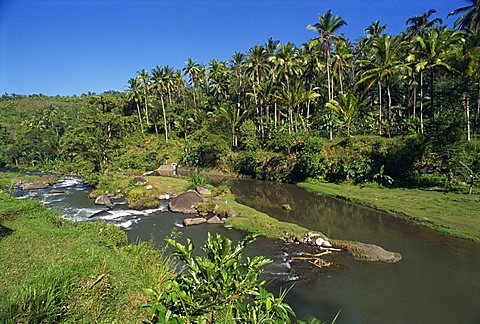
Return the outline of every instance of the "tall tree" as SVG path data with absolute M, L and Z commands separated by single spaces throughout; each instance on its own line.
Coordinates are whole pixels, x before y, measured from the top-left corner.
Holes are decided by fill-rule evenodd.
M 323 16 L 319 15 L 318 17 L 319 21 L 313 25 L 308 25 L 307 28 L 314 31 L 318 33 L 319 36 L 311 41 L 311 42 L 319 44 L 322 48 L 325 54 L 326 60 L 327 79 L 328 95 L 328 99 L 331 100 L 334 98 L 334 91 L 333 80 L 331 70 L 331 62 L 332 44 L 332 40 L 338 38 L 335 34 L 339 29 L 347 24 L 341 17 L 332 14 L 332 10 L 328 10 Z M 333 125 L 330 125 L 330 140 L 334 139 L 333 138 Z
M 454 25 L 457 28 L 475 33 L 480 31 L 480 0 L 468 0 L 470 3 L 470 5 L 458 8 L 449 13 L 448 16 L 452 16 L 460 14 L 461 16 L 457 18 Z

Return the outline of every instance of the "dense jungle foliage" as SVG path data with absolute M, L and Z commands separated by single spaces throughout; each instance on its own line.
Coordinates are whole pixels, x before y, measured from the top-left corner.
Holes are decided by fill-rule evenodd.
M 189 58 L 181 71 L 167 66 L 157 66 L 150 70 L 142 69 L 128 81 L 128 90 L 70 97 L 3 95 L 0 101 L 0 167 L 44 169 L 87 174 L 94 183 L 96 175 L 106 171 L 129 170 L 152 170 L 164 163 L 178 162 L 182 165 L 211 168 L 272 180 L 295 181 L 310 177 L 334 182 L 349 181 L 357 183 L 373 182 L 402 185 L 473 185 L 480 177 L 480 46 L 478 2 L 473 1 L 472 5 L 451 12 L 458 18 L 454 29 L 446 27 L 433 10 L 407 20 L 405 32 L 397 35 L 386 34 L 386 26 L 379 21 L 366 28 L 364 36 L 353 43 L 339 34 L 346 21 L 328 11 L 310 26 L 313 37 L 300 46 L 269 39 L 264 45 L 255 45 L 245 53 L 236 52 L 229 61 L 212 60 L 205 66 Z

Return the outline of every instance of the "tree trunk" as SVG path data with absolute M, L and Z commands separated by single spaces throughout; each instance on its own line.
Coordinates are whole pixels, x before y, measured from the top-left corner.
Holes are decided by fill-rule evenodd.
M 164 122 L 165 138 L 166 142 L 168 142 L 168 130 L 166 117 L 166 113 L 164 103 L 163 95 L 160 96 L 161 100 L 162 108 Z
M 464 101 L 466 117 L 466 125 L 467 137 L 467 141 L 470 142 L 471 140 L 471 133 L 470 114 L 470 100 L 469 95 L 466 91 L 464 94 Z
M 329 55 L 327 51 L 327 79 L 328 91 L 328 95 L 329 101 L 333 99 L 333 87 L 331 77 L 330 68 L 330 64 Z M 331 112 L 329 112 L 330 118 L 328 119 L 330 119 L 328 127 L 329 131 L 329 140 L 332 141 L 333 139 L 333 125 L 331 116 Z
M 392 100 L 390 88 L 390 86 L 388 83 L 387 87 L 388 105 L 387 117 L 388 125 L 388 136 L 391 137 L 391 129 L 392 109 Z
M 420 133 L 423 134 L 424 134 L 423 114 L 423 76 L 423 72 L 424 71 L 420 72 Z
M 277 118 L 277 104 L 275 101 L 274 106 L 274 123 L 276 129 L 278 121 Z
M 145 109 L 144 107 L 145 111 L 146 118 L 147 128 L 148 128 L 150 124 L 148 110 L 148 105 L 147 96 L 145 93 L 144 105 L 145 103 Z
M 416 87 L 414 85 L 413 90 L 413 116 L 412 116 L 414 120 L 416 117 L 416 107 L 417 103 L 416 96 L 417 95 L 416 91 Z
M 478 135 L 479 133 L 479 124 L 480 106 L 480 80 L 478 83 L 477 104 L 477 107 L 474 119 L 474 133 L 476 130 Z
M 379 117 L 379 135 L 382 136 L 382 87 L 380 81 L 379 83 Z
M 144 133 L 143 124 L 141 114 L 140 107 L 137 101 L 136 103 L 137 111 L 138 113 L 140 126 L 141 128 L 141 132 Z
M 434 70 L 432 69 L 430 73 L 430 114 L 433 119 L 434 113 Z

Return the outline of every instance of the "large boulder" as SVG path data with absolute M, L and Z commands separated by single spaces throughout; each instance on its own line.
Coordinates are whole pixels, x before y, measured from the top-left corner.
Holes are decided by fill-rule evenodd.
M 188 218 L 184 219 L 183 224 L 186 226 L 196 225 L 204 223 L 208 222 L 207 221 L 207 219 L 202 217 L 198 217 L 196 218 Z
M 204 199 L 196 192 L 191 190 L 177 196 L 169 201 L 169 207 L 170 211 L 174 212 L 178 212 L 188 214 L 192 214 L 197 213 L 196 204 L 200 204 L 204 203 Z
M 103 194 L 99 196 L 95 199 L 95 204 L 98 205 L 104 205 L 110 208 L 113 207 L 113 204 L 110 198 L 105 194 Z

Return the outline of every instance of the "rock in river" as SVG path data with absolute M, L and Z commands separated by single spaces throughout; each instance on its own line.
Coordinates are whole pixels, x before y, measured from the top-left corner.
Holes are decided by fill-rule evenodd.
M 210 224 L 221 224 L 225 223 L 217 216 L 214 216 L 209 219 L 208 219 L 207 223 Z
M 113 204 L 110 199 L 106 194 L 103 194 L 96 198 L 95 203 L 97 205 L 106 205 L 108 207 L 113 207 Z
M 200 204 L 204 202 L 204 200 L 197 192 L 193 191 L 188 191 L 170 200 L 169 205 L 169 209 L 173 212 L 179 212 L 189 214 L 193 214 L 197 212 L 195 205 Z
M 184 219 L 183 224 L 186 226 L 196 225 L 200 224 L 205 223 L 207 222 L 206 218 L 200 217 L 196 217 L 198 218 L 188 218 Z
M 20 186 L 22 190 L 30 190 L 43 189 L 48 187 L 48 185 L 49 184 L 36 182 L 35 181 L 33 182 L 23 182 Z

